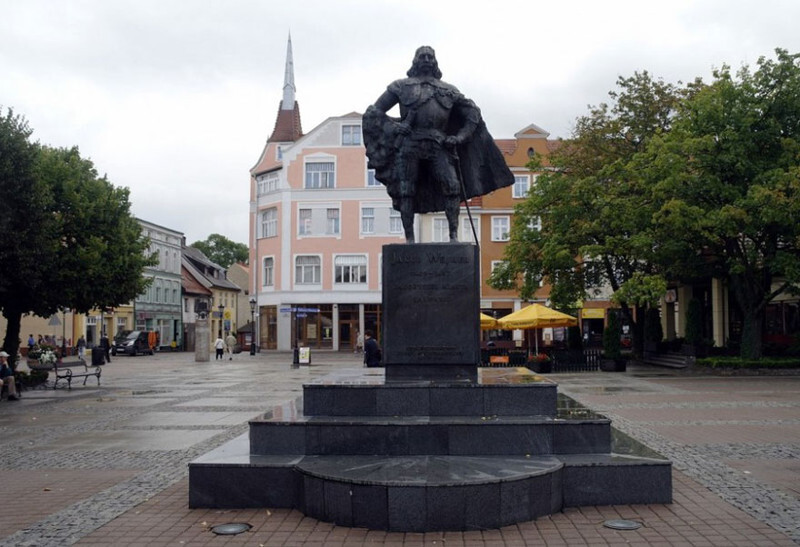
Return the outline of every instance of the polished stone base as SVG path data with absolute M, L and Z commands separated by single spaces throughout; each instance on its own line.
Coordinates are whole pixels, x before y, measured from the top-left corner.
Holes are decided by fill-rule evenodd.
M 376 369 L 351 369 L 304 385 L 304 409 L 288 413 L 293 419 L 264 417 L 250 421 L 250 432 L 191 462 L 189 506 L 195 508 L 287 507 L 299 509 L 309 516 L 341 525 L 398 531 L 472 530 L 501 527 L 576 506 L 671 502 L 671 464 L 629 438 L 621 440 L 612 431 L 609 420 L 556 393 L 556 384 L 525 369 L 480 369 L 478 382 L 439 383 L 431 380 L 401 383 L 386 381 Z M 613 453 L 617 442 L 626 455 Z

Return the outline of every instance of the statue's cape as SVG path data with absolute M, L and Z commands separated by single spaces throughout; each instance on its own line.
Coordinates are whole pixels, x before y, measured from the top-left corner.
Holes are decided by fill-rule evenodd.
M 457 147 L 460 175 L 463 182 L 466 199 L 486 194 L 500 188 L 512 185 L 515 179 L 506 164 L 502 154 L 489 133 L 480 115 L 479 109 L 470 101 L 474 109 L 469 115 L 478 118 L 478 124 L 471 138 Z M 397 168 L 397 162 L 404 136 L 397 131 L 398 119 L 390 117 L 371 105 L 364 114 L 362 129 L 366 151 L 369 160 L 368 167 L 376 170 L 376 178 L 387 187 L 388 194 L 393 198 L 393 207 L 399 211 L 399 198 L 400 174 Z M 445 210 L 445 196 L 441 194 L 440 187 L 422 170 L 417 184 L 414 199 L 414 212 L 419 213 L 437 212 Z M 455 134 L 463 124 L 463 109 L 453 109 L 452 131 L 448 130 L 448 134 Z

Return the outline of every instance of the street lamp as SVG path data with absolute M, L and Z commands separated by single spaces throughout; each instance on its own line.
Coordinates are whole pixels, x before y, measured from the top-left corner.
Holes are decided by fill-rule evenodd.
M 254 318 L 255 311 L 257 303 L 256 298 L 251 298 L 249 301 L 251 313 L 251 336 L 250 355 L 255 355 L 256 353 L 255 323 Z
M 223 321 L 224 315 L 224 310 L 225 306 L 221 303 L 218 307 L 219 309 L 220 327 L 219 329 L 220 337 L 222 337 L 224 329 L 223 327 L 224 323 Z

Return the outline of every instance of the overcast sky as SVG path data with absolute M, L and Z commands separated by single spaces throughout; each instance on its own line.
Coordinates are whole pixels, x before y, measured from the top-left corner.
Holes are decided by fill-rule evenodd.
M 575 118 L 606 99 L 617 78 L 645 70 L 670 82 L 705 77 L 722 64 L 754 66 L 759 56 L 772 56 L 776 46 L 800 53 L 800 0 L 734 0 L 478 1 L 405 0 L 401 1 L 143 0 L 0 0 L 0 105 L 27 117 L 37 141 L 54 146 L 76 146 L 116 185 L 130 188 L 133 213 L 138 217 L 183 232 L 190 243 L 216 232 L 242 243 L 248 242 L 249 173 L 273 128 L 282 92 L 287 35 L 292 34 L 297 95 L 306 134 L 327 118 L 366 109 L 393 80 L 404 76 L 418 45 L 434 46 L 444 78 L 477 103 L 494 138 L 507 138 L 533 122 L 557 137 L 569 137 Z

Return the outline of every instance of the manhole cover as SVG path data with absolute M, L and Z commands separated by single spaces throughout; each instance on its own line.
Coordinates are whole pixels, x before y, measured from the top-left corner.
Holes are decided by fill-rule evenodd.
M 236 535 L 250 530 L 252 526 L 247 523 L 229 523 L 212 527 L 211 531 L 218 535 Z
M 603 523 L 603 526 L 609 528 L 617 530 L 634 530 L 638 529 L 643 525 L 639 522 L 630 520 L 608 520 Z

